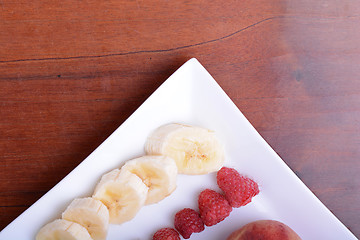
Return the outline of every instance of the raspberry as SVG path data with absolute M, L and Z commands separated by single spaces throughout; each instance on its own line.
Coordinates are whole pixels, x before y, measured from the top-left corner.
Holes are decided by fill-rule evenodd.
M 153 236 L 153 240 L 180 240 L 179 233 L 175 230 L 172 228 L 161 228 L 163 229 L 159 229 Z
M 258 184 L 254 181 L 244 176 L 239 174 L 235 169 L 226 167 L 222 167 L 217 174 L 217 183 L 220 188 L 224 193 L 226 198 L 232 207 L 238 207 L 243 206 L 249 203 L 253 197 L 259 193 Z
M 204 224 L 201 219 L 199 215 L 199 213 L 192 209 L 188 208 L 184 208 L 184 209 L 176 213 L 174 223 L 175 227 L 178 231 L 183 237 L 185 239 L 191 238 L 190 237 L 193 232 L 194 233 L 200 232 L 204 230 Z
M 201 218 L 206 226 L 212 226 L 222 221 L 227 217 L 228 217 L 230 213 L 232 210 L 232 208 L 226 199 L 223 195 L 213 190 L 207 189 L 205 189 L 200 193 L 198 201 L 199 209 Z

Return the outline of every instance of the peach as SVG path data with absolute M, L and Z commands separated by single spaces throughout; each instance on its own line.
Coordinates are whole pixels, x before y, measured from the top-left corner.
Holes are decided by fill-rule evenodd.
M 301 238 L 288 226 L 278 221 L 272 220 L 259 220 L 247 224 L 234 232 L 226 239 L 229 240 L 285 240 L 301 240 Z

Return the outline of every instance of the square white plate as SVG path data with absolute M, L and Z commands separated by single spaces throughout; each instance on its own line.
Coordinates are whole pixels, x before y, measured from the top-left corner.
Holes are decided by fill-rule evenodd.
M 249 204 L 240 208 L 234 208 L 229 217 L 217 225 L 205 228 L 203 232 L 192 235 L 191 239 L 217 240 L 226 238 L 230 233 L 245 224 L 258 219 L 272 219 L 281 221 L 293 228 L 304 240 L 319 239 L 355 239 L 357 238 L 325 207 L 287 166 L 256 131 L 211 76 L 196 59 L 190 59 L 165 82 L 105 141 L 77 167 L 53 188 L 10 224 L 0 234 L 0 239 L 34 239 L 37 232 L 44 224 L 61 217 L 61 213 L 74 198 L 79 197 L 91 196 L 95 186 L 102 174 L 119 167 L 127 160 L 143 155 L 145 141 L 150 132 L 161 125 L 171 122 L 177 122 L 200 126 L 214 130 L 225 146 L 226 161 L 224 165 L 235 168 L 240 172 L 253 178 L 260 185 L 260 194 Z M 186 207 L 197 209 L 197 197 L 201 190 L 208 188 L 218 190 L 214 173 L 198 176 L 178 175 L 178 188 L 168 197 L 156 204 L 143 207 L 134 219 L 121 225 L 110 225 L 108 236 L 109 240 L 123 240 L 150 239 L 156 230 L 163 227 L 173 227 L 173 218 L 176 212 Z

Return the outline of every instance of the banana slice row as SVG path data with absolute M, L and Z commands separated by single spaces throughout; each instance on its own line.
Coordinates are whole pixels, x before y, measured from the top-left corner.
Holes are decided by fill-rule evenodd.
M 62 219 L 58 219 L 44 226 L 37 234 L 36 240 L 69 239 L 84 239 L 105 240 L 107 233 L 109 223 L 118 224 L 131 220 L 144 205 L 156 203 L 172 193 L 176 189 L 177 171 L 177 167 L 174 160 L 166 156 L 149 156 L 149 155 L 130 160 L 120 169 L 115 169 L 103 175 L 96 187 L 92 197 L 74 199 L 62 214 Z
M 162 126 L 155 130 L 146 140 L 145 150 L 148 155 L 127 161 L 120 169 L 115 169 L 103 175 L 96 187 L 92 197 L 74 199 L 62 214 L 62 219 L 58 219 L 42 227 L 37 235 L 35 240 L 82 239 L 106 240 L 109 223 L 116 224 L 121 224 L 134 218 L 142 206 L 157 203 L 172 193 L 176 188 L 177 174 L 203 174 L 219 170 L 223 164 L 224 156 L 223 148 L 212 131 L 202 128 L 173 123 Z

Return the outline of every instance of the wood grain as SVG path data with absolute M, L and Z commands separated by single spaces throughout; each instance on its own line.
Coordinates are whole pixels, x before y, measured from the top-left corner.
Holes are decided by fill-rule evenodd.
M 356 236 L 360 237 L 360 179 L 357 175 L 360 171 L 360 4 L 356 0 L 298 1 L 293 0 L 221 1 L 115 1 L 46 1 L 2 0 L 0 4 L 0 175 L 0 228 L 2 229 L 64 177 L 104 140 L 174 71 L 191 57 L 195 57 L 204 65 L 252 124 L 301 179 L 319 198 Z

